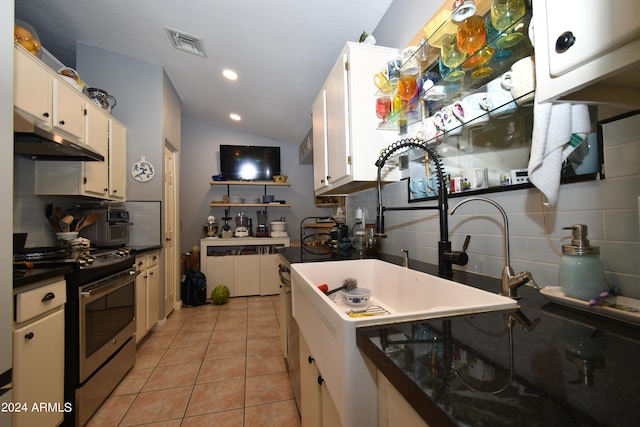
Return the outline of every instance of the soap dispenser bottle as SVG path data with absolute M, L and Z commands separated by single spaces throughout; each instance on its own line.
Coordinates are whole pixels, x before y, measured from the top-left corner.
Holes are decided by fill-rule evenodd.
M 590 245 L 587 236 L 587 225 L 581 224 L 576 224 L 572 226 L 563 228 L 572 230 L 572 238 L 571 245 L 562 245 L 562 257 L 560 267 L 560 285 L 563 291 L 566 296 L 588 301 L 600 294 L 606 287 L 604 276 L 604 270 L 599 255 L 600 254 L 599 247 Z

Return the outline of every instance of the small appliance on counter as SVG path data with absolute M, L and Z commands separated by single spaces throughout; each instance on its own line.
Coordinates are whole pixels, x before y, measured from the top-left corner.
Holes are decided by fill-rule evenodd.
M 268 218 L 268 214 L 266 210 L 258 210 L 257 213 L 258 224 L 256 227 L 256 237 L 269 237 L 269 230 L 267 226 Z
M 222 229 L 220 234 L 222 239 L 229 239 L 233 237 L 234 233 L 229 224 L 229 220 L 231 220 L 231 217 L 229 217 L 229 210 L 225 208 L 225 217 L 222 218 L 224 222 Z
M 84 218 L 78 228 L 79 236 L 88 239 L 94 247 L 103 248 L 113 248 L 129 244 L 130 227 L 134 224 L 130 222 L 129 213 L 124 206 L 109 204 L 108 205 L 92 206 L 84 207 Z
M 218 236 L 218 225 L 216 221 L 215 216 L 211 215 L 207 217 L 207 224 L 205 224 L 203 228 L 204 234 L 206 238 L 217 238 Z
M 281 216 L 280 220 L 276 221 L 272 221 L 270 224 L 271 228 L 271 237 L 288 237 L 288 234 L 286 230 L 286 225 L 285 218 Z
M 245 211 L 239 211 L 235 218 L 236 228 L 234 233 L 235 237 L 248 237 L 250 233 L 249 232 L 249 217 Z

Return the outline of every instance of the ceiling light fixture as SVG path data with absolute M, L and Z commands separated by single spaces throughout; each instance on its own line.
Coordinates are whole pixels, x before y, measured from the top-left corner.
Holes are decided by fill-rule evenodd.
M 229 117 L 233 120 L 235 121 L 239 121 L 241 120 L 241 116 L 235 113 L 231 113 Z
M 174 48 L 190 53 L 203 57 L 207 57 L 206 56 L 202 39 L 196 36 L 190 35 L 186 33 L 166 27 L 164 27 Z
M 224 77 L 230 80 L 237 80 L 238 78 L 238 76 L 236 72 L 230 69 L 224 69 L 222 73 Z

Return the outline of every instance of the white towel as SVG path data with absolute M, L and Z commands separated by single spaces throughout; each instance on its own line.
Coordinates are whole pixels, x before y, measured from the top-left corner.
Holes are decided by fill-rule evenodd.
M 546 198 L 545 206 L 553 206 L 557 202 L 562 167 L 562 163 L 581 141 L 585 139 L 591 128 L 588 107 L 583 104 L 537 102 L 537 93 L 534 105 L 534 120 L 531 150 L 528 168 L 530 182 L 540 190 Z

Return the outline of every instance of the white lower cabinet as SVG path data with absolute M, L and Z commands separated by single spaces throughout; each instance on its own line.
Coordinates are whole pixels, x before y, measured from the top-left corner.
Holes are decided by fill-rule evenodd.
M 337 408 L 328 391 L 321 373 L 317 367 L 315 360 L 303 336 L 300 333 L 300 363 L 301 397 L 301 415 L 302 427 L 337 427 L 342 426 Z
M 261 255 L 241 255 L 232 257 L 234 262 L 233 269 L 234 274 L 233 283 L 233 296 L 239 296 L 260 295 L 260 259 Z
M 159 251 L 153 251 L 153 252 L 136 256 L 136 269 L 141 272 L 136 278 L 136 342 L 140 342 L 149 331 L 156 325 L 159 320 L 160 294 L 159 255 Z
M 19 406 L 13 413 L 12 427 L 57 426 L 63 421 L 65 405 L 64 398 L 64 329 L 65 325 L 64 306 L 66 299 L 66 286 L 64 278 L 55 278 L 15 292 L 15 316 L 13 336 L 13 402 Z
M 218 239 L 201 239 L 201 270 L 205 275 L 207 283 L 207 297 L 209 297 L 213 289 L 220 284 L 229 287 L 231 297 L 258 295 L 278 295 L 280 282 L 278 272 L 280 260 L 280 255 L 273 253 L 265 253 L 269 247 L 276 245 L 289 246 L 289 238 L 248 238 Z M 243 250 L 256 247 L 255 252 L 250 254 L 238 254 Z
M 378 427 L 393 427 L 400 426 L 427 427 L 429 426 L 422 418 L 401 395 L 383 374 L 378 371 L 377 379 L 378 395 Z

